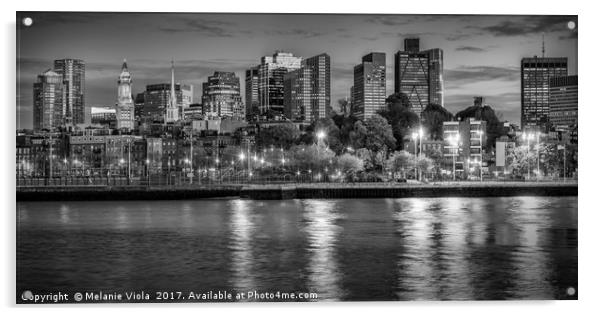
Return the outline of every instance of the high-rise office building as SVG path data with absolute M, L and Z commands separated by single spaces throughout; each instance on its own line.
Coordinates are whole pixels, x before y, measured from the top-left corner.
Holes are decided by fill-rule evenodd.
M 385 107 L 386 91 L 386 57 L 385 53 L 371 53 L 362 57 L 362 63 L 354 67 L 353 104 L 354 115 L 360 119 L 364 120 L 369 118 Z
M 300 69 L 287 73 L 284 80 L 284 112 L 286 117 L 292 120 L 310 122 L 321 118 L 325 118 L 331 101 L 330 92 L 330 56 L 324 53 L 310 58 L 304 59 Z
M 403 93 L 407 95 L 412 109 L 419 116 L 428 104 L 432 103 L 444 106 L 443 89 L 443 51 L 440 49 L 431 49 L 420 52 L 419 42 L 419 38 L 408 38 L 404 40 L 404 51 L 398 51 L 395 55 L 395 93 Z
M 193 85 L 184 84 L 180 84 L 181 94 L 182 95 L 180 104 L 179 102 L 178 105 L 178 113 L 180 116 L 180 120 L 184 120 L 184 110 L 188 108 L 193 102 L 194 92 Z
M 118 82 L 118 94 L 116 108 L 117 129 L 124 129 L 131 130 L 135 128 L 135 109 L 132 97 L 132 80 L 130 72 L 128 70 L 126 61 L 124 60 Z
M 567 66 L 567 58 L 563 57 L 559 58 L 541 57 L 536 56 L 531 58 L 523 58 L 521 61 L 521 128 L 524 130 L 544 130 L 549 122 L 550 103 L 549 102 L 549 88 L 550 78 L 554 77 L 567 76 L 568 69 Z
M 311 99 L 311 70 L 308 68 L 301 68 L 286 74 L 284 80 L 284 115 L 291 120 L 296 121 L 311 121 L 312 116 Z
M 549 95 L 549 101 L 550 107 L 549 120 L 551 124 L 557 131 L 560 130 L 568 131 L 570 127 L 577 125 L 578 121 L 578 75 L 571 75 L 573 76 L 555 77 L 550 78 Z
M 136 94 L 136 95 L 134 99 L 135 117 L 135 121 L 140 121 L 140 119 L 143 115 L 145 101 L 144 98 L 144 92 Z
M 216 71 L 213 75 L 208 77 L 207 82 L 202 83 L 203 94 L 202 99 L 202 103 L 207 115 L 213 117 L 241 119 L 244 119 L 245 113 L 240 92 L 240 79 L 236 76 L 234 72 L 224 72 Z
M 302 57 L 296 57 L 291 53 L 277 51 L 273 56 L 265 56 L 261 58 L 261 63 L 258 67 L 258 85 L 259 111 L 262 115 L 272 110 L 276 114 L 284 112 L 284 75 L 290 71 L 301 68 Z
M 259 85 L 259 72 L 258 67 L 254 67 L 246 70 L 245 81 L 245 101 L 246 115 L 249 119 L 253 113 L 259 112 L 259 93 L 258 89 Z
M 36 77 L 38 78 L 33 85 L 33 95 L 34 99 L 33 110 L 33 124 L 35 130 L 46 129 L 54 129 L 64 125 L 64 91 L 63 76 L 49 69 Z
M 54 61 L 54 71 L 62 76 L 64 86 L 65 94 L 64 98 L 65 108 L 64 114 L 65 118 L 65 124 L 83 124 L 85 121 L 85 64 L 83 60 L 75 59 L 61 59 Z

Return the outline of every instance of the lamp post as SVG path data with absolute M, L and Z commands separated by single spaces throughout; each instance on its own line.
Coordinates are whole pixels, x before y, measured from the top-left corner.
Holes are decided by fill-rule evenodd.
M 527 165 L 528 167 L 527 180 L 530 180 L 530 162 L 529 158 L 530 146 L 530 141 L 534 136 L 533 134 L 529 133 L 523 133 L 522 138 L 527 141 Z
M 417 181 L 418 179 L 418 172 L 417 161 L 418 157 L 417 150 L 417 141 L 418 133 L 414 132 L 412 135 L 412 137 L 415 149 L 415 177 Z
M 480 143 L 479 141 L 480 146 L 480 150 L 479 151 L 480 155 L 479 169 L 480 175 L 480 179 L 481 183 L 483 180 L 482 171 L 483 153 L 482 138 L 483 132 L 482 130 L 478 130 L 479 137 Z

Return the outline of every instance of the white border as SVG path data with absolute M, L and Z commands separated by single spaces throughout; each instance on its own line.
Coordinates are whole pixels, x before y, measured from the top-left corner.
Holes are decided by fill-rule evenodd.
M 530 313 L 552 315 L 591 314 L 600 309 L 598 305 L 600 290 L 600 236 L 601 210 L 595 200 L 598 188 L 594 179 L 600 173 L 596 163 L 599 159 L 599 121 L 602 117 L 599 87 L 600 56 L 600 15 L 594 1 L 541 1 L 507 0 L 494 2 L 486 1 L 449 1 L 439 0 L 417 1 L 359 1 L 353 4 L 349 1 L 326 2 L 317 0 L 285 1 L 246 1 L 242 0 L 216 1 L 185 0 L 166 2 L 108 0 L 86 3 L 82 1 L 31 1 L 8 1 L 3 4 L 2 16 L 3 24 L 3 74 L 1 80 L 4 120 L 2 135 L 5 154 L 0 156 L 2 169 L 3 232 L 5 249 L 1 262 L 4 283 L 1 287 L 0 299 L 3 312 L 25 314 L 69 315 L 119 313 L 165 314 L 168 308 L 175 308 L 177 313 L 213 314 L 228 313 L 259 315 L 304 315 L 318 312 L 357 315 L 383 313 L 433 315 L 522 315 Z M 580 84 L 580 134 L 581 141 L 579 215 L 579 301 L 550 301 L 544 302 L 522 301 L 500 302 L 394 302 L 370 303 L 264 304 L 238 304 L 120 305 L 116 307 L 107 305 L 24 307 L 15 305 L 15 202 L 14 185 L 15 117 L 15 10 L 24 11 L 129 11 L 246 12 L 302 12 L 341 13 L 506 14 L 579 14 L 579 64 L 587 66 L 579 68 Z

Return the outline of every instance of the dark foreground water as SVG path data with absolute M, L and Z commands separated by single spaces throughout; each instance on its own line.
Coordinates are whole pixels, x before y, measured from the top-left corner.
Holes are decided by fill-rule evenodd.
M 315 292 L 320 300 L 574 299 L 578 296 L 566 294 L 569 287 L 577 289 L 577 197 L 509 197 L 505 198 L 435 198 L 261 201 L 236 199 L 228 200 L 77 202 L 20 202 L 17 206 L 17 294 L 29 289 L 33 292 L 116 291 L 146 291 L 154 300 L 156 291 L 206 292 L 222 290 L 234 292 Z

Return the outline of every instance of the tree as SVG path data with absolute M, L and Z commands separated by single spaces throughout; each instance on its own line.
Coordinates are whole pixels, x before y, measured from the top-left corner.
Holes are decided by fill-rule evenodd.
M 434 163 L 432 159 L 428 157 L 423 154 L 420 154 L 417 159 L 416 162 L 417 167 L 421 174 L 421 175 L 431 173 L 434 168 Z M 422 180 L 423 176 L 421 176 Z
M 345 98 L 338 100 L 338 103 L 341 115 L 345 117 L 350 116 L 351 112 L 350 106 L 350 102 Z
M 425 127 L 426 137 L 433 140 L 443 140 L 443 122 L 449 121 L 453 119 L 453 114 L 441 106 L 437 104 L 430 104 L 423 110 L 422 114 L 423 126 Z
M 491 149 L 495 144 L 496 139 L 501 136 L 505 134 L 503 121 L 502 123 L 496 115 L 494 110 L 489 106 L 474 105 L 467 108 L 455 114 L 456 119 L 463 120 L 467 118 L 474 118 L 478 120 L 482 120 L 487 122 L 486 131 L 487 140 L 485 145 L 487 149 Z
M 324 140 L 328 147 L 337 153 L 341 153 L 345 146 L 340 139 L 340 132 L 338 127 L 334 122 L 333 118 L 328 117 L 319 119 L 313 122 L 306 128 L 306 132 L 301 138 L 301 143 L 308 144 L 314 144 L 317 140 L 317 132 L 324 132 L 326 136 Z
M 413 168 L 415 163 L 415 156 L 406 151 L 396 151 L 391 155 L 387 161 L 387 166 L 391 171 L 395 173 L 400 172 L 403 174 L 403 178 L 406 178 L 406 170 Z
M 410 134 L 410 130 L 418 126 L 420 122 L 420 118 L 411 110 L 411 106 L 407 94 L 399 93 L 388 96 L 385 102 L 386 108 L 378 113 L 385 118 L 391 126 L 393 135 L 396 141 L 395 149 L 403 148 L 405 137 Z
M 384 161 L 383 157 L 386 157 L 389 149 L 395 148 L 395 139 L 392 133 L 391 127 L 383 117 L 377 114 L 363 122 L 358 120 L 354 125 L 354 130 L 351 136 L 353 145 L 356 148 L 365 148 L 371 151 L 371 161 L 373 166 L 378 167 L 383 167 Z
M 329 165 L 333 160 L 335 153 L 324 145 L 313 144 L 311 145 L 299 145 L 295 146 L 291 149 L 292 155 L 292 159 L 291 164 L 299 169 L 304 170 L 321 170 Z
M 300 131 L 298 129 L 295 125 L 290 123 L 286 123 L 267 127 L 268 128 L 261 128 L 258 134 L 258 143 L 262 148 L 272 147 L 288 149 L 297 141 L 300 135 Z
M 349 178 L 356 174 L 356 173 L 364 170 L 364 163 L 362 159 L 356 156 L 352 155 L 348 153 L 345 153 L 337 158 L 337 166 L 345 176 L 347 178 Z
M 506 166 L 508 166 L 510 173 L 515 176 L 522 177 L 526 177 L 529 172 L 536 164 L 536 152 L 528 150 L 527 146 L 518 146 L 510 150 L 506 158 Z

